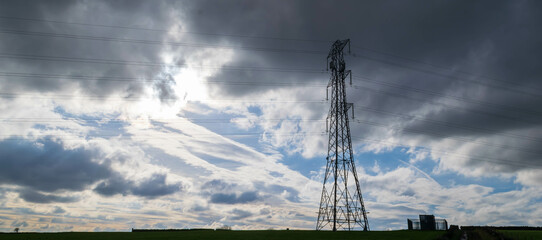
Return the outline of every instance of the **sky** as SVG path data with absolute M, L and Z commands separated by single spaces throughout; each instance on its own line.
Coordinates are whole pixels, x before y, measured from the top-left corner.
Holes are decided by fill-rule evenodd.
M 541 1 L 259 1 L 255 0 L 139 1 L 51 1 L 9 0 L 0 2 L 0 231 L 80 231 L 128 231 L 132 228 L 219 228 L 226 225 L 236 229 L 315 229 L 327 153 L 326 117 L 330 102 L 326 100 L 326 87 L 330 77 L 325 60 L 334 40 L 350 39 L 350 51 L 345 51 L 346 68 L 352 71 L 352 85 L 347 79 L 347 100 L 355 105 L 350 127 L 355 161 L 371 230 L 407 229 L 406 219 L 429 213 L 457 225 L 542 225 L 542 80 L 542 10 Z

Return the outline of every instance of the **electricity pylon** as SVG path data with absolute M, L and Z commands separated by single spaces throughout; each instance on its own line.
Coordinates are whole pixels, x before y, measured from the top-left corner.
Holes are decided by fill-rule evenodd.
M 331 105 L 327 119 L 329 123 L 327 129 L 329 136 L 327 162 L 317 222 L 316 230 L 330 229 L 334 231 L 341 230 L 351 230 L 362 229 L 366 231 L 370 230 L 353 157 L 352 145 L 348 115 L 348 110 L 352 108 L 352 115 L 354 115 L 353 109 L 353 104 L 346 101 L 345 80 L 349 75 L 351 85 L 351 70 L 345 70 L 345 63 L 343 55 L 343 50 L 347 44 L 350 48 L 350 42 L 347 38 L 346 40 L 338 40 L 334 42 L 327 58 L 331 72 L 331 78 L 327 87 L 331 87 Z

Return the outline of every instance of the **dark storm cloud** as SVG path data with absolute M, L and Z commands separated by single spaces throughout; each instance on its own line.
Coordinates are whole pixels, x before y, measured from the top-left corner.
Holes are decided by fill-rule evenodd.
M 79 199 L 75 197 L 41 193 L 38 191 L 53 192 L 61 190 L 74 191 L 80 191 L 86 189 L 92 184 L 102 181 L 94 190 L 98 193 L 105 196 L 109 196 L 117 194 L 132 195 L 151 198 L 171 194 L 183 189 L 180 183 L 170 184 L 166 183 L 167 174 L 154 174 L 140 182 L 135 182 L 125 178 L 105 163 L 98 163 L 94 160 L 102 158 L 100 151 L 96 150 L 81 148 L 67 149 L 61 144 L 49 139 L 40 139 L 35 142 L 13 139 L 6 139 L 0 143 L 0 183 L 17 185 L 25 188 L 19 192 L 19 196 L 26 201 L 36 203 L 67 202 L 73 202 Z
M 69 196 L 60 196 L 53 194 L 43 194 L 32 190 L 26 189 L 21 191 L 20 190 L 19 197 L 21 198 L 27 202 L 38 203 L 50 203 L 57 202 L 62 203 L 75 202 L 79 200 L 78 198 Z
M 153 79 L 160 71 L 160 66 L 150 67 L 123 64 L 101 63 L 89 63 L 82 59 L 98 59 L 145 62 L 161 62 L 159 57 L 161 45 L 134 44 L 111 41 L 98 41 L 72 38 L 25 35 L 3 33 L 0 42 L 0 53 L 8 54 L 27 55 L 26 57 L 0 57 L 4 72 L 17 72 L 46 75 L 51 74 L 92 76 L 88 79 L 61 77 L 39 77 L 25 78 L 9 77 L 10 81 L 1 82 L 3 89 L 15 92 L 35 91 L 56 93 L 78 89 L 90 95 L 104 96 L 114 93 L 127 97 L 134 97 L 139 94 L 144 83 L 136 81 L 111 81 L 111 77 L 120 77 L 140 79 Z M 0 10 L 0 15 L 20 18 L 41 19 L 69 22 L 108 25 L 142 26 L 149 28 L 167 29 L 170 23 L 171 11 L 165 2 L 127 1 L 58 1 L 48 2 L 24 1 L 4 1 Z M 152 32 L 113 28 L 10 19 L 1 19 L 0 28 L 28 32 L 42 32 L 46 34 L 61 34 L 112 38 L 139 39 L 162 41 L 166 32 Z M 63 61 L 47 60 L 36 60 L 36 56 L 48 56 L 69 58 Z
M 58 214 L 67 213 L 65 212 L 67 211 L 62 208 L 57 206 L 53 212 L 53 213 Z
M 111 169 L 106 165 L 100 164 L 93 162 L 93 158 L 97 156 L 97 152 L 83 148 L 65 149 L 61 144 L 49 139 L 42 139 L 34 142 L 12 139 L 6 139 L 0 143 L 0 183 L 7 184 L 15 184 L 37 190 L 49 192 L 60 190 L 72 190 L 79 191 L 99 180 L 108 178 L 111 174 Z M 38 193 L 23 193 L 22 194 L 25 198 L 36 200 L 40 198 Z M 43 199 L 51 198 L 51 196 L 42 198 Z
M 286 199 L 292 202 L 298 202 L 300 201 L 299 196 L 299 191 L 291 187 L 284 186 L 273 184 L 268 187 L 269 191 L 274 194 L 284 194 L 286 191 Z
M 131 190 L 132 194 L 137 196 L 150 197 L 156 197 L 160 196 L 167 195 L 180 191 L 182 187 L 179 183 L 173 184 L 166 184 L 166 174 L 153 174 L 150 178 L 146 179 L 140 183 L 135 185 Z
M 98 193 L 105 196 L 112 196 L 118 194 L 126 195 L 130 194 L 143 197 L 152 198 L 167 195 L 169 195 L 182 190 L 182 186 L 180 183 L 170 184 L 166 183 L 166 174 L 154 174 L 149 178 L 145 179 L 138 183 L 123 178 L 118 176 L 113 177 L 99 184 L 94 190 Z
M 260 200 L 261 198 L 260 194 L 256 191 L 248 190 L 244 189 L 246 188 L 234 183 L 229 183 L 218 179 L 214 179 L 203 184 L 200 189 L 202 194 L 203 195 L 210 198 L 210 203 L 227 204 L 240 204 L 252 202 Z
M 243 210 L 235 208 L 230 212 L 233 216 L 229 218 L 232 220 L 238 220 L 246 218 L 254 215 L 254 214 L 248 211 Z
M 112 196 L 117 194 L 126 195 L 130 192 L 130 183 L 123 178 L 119 175 L 115 175 L 105 181 L 102 182 L 97 185 L 94 189 L 94 191 L 104 196 Z
M 350 38 L 353 55 L 347 55 L 347 68 L 352 69 L 354 76 L 370 79 L 354 79 L 355 88 L 348 88 L 348 100 L 355 103 L 357 117 L 361 123 L 351 122 L 355 142 L 359 135 L 382 140 L 391 130 L 394 135 L 417 140 L 419 144 L 426 145 L 435 140 L 447 139 L 455 140 L 456 146 L 471 144 L 473 138 L 487 138 L 486 143 L 476 145 L 469 154 L 477 154 L 491 158 L 520 159 L 528 164 L 521 166 L 504 165 L 498 171 L 514 171 L 540 162 L 540 149 L 542 140 L 538 136 L 541 130 L 542 113 L 539 109 L 542 99 L 540 94 L 542 70 L 539 65 L 542 60 L 542 32 L 538 29 L 542 20 L 540 1 L 441 1 L 416 4 L 411 1 L 267 1 L 238 1 L 232 2 L 198 1 L 192 4 L 189 14 L 191 21 L 189 26 L 192 31 L 249 35 L 257 38 L 221 37 L 223 41 L 249 47 L 320 51 L 324 54 L 311 54 L 238 51 L 231 65 L 266 67 L 322 69 L 331 42 L 317 42 L 312 40 L 332 40 Z M 223 71 L 213 76 L 211 80 L 234 81 L 241 79 L 258 82 L 327 83 L 328 76 L 293 73 L 246 71 Z M 246 86 L 227 85 L 212 87 L 214 95 L 238 96 L 275 89 L 282 86 Z M 299 38 L 312 41 L 281 41 L 257 36 L 288 38 Z M 216 37 L 200 36 L 201 41 L 213 41 Z M 314 106 L 311 111 L 323 111 Z
M 241 204 L 274 197 L 275 196 L 284 196 L 288 201 L 295 202 L 299 202 L 299 191 L 291 187 L 274 184 L 268 184 L 261 182 L 253 182 L 251 188 L 247 188 L 234 183 L 229 183 L 218 179 L 214 179 L 203 184 L 200 189 L 203 196 L 210 197 L 210 203 L 229 204 Z M 256 190 L 250 190 L 252 189 L 258 189 Z
M 537 53 L 541 48 L 533 39 L 539 39 L 540 35 L 531 23 L 540 21 L 540 16 L 530 9 L 533 2 L 502 3 L 489 5 L 483 2 L 471 3 L 456 1 L 443 1 L 417 5 L 410 2 L 380 1 L 376 2 L 358 1 L 349 1 L 338 4 L 332 1 L 237 1 L 242 7 L 231 2 L 197 1 L 188 13 L 193 21 L 189 24 L 192 29 L 204 32 L 223 33 L 242 33 L 253 36 L 274 36 L 331 41 L 322 43 L 290 41 L 275 41 L 258 38 L 254 40 L 242 38 L 222 37 L 226 41 L 230 41 L 247 46 L 258 44 L 259 47 L 274 47 L 282 49 L 295 49 L 300 46 L 324 52 L 320 55 L 294 54 L 281 53 L 277 54 L 242 51 L 234 61 L 243 66 L 254 64 L 265 66 L 280 66 L 294 68 L 305 66 L 311 69 L 321 69 L 325 67 L 323 63 L 332 40 L 350 38 L 358 57 L 348 62 L 355 75 L 361 76 L 386 77 L 399 80 L 401 85 L 425 87 L 440 92 L 448 90 L 453 84 L 445 79 L 433 80 L 437 76 L 422 74 L 418 71 L 409 72 L 412 68 L 412 63 L 403 59 L 389 58 L 364 49 L 375 49 L 394 54 L 450 67 L 464 67 L 458 71 L 474 71 L 478 76 L 493 73 L 477 67 L 491 67 L 491 70 L 506 71 L 511 73 L 512 80 L 524 84 L 532 83 L 533 79 L 525 75 L 538 76 L 541 70 L 533 65 L 541 56 L 528 51 L 534 49 Z M 266 84 L 278 79 L 295 82 L 316 81 L 314 77 L 300 76 L 293 74 L 265 73 L 223 71 L 221 75 L 214 76 L 213 79 L 229 80 L 240 79 L 258 80 L 263 78 Z M 516 70 L 505 64 L 478 66 L 471 62 L 470 55 L 475 55 L 477 50 L 484 49 L 486 45 L 492 45 L 489 53 L 481 61 L 498 59 L 513 63 Z M 234 86 L 219 86 L 225 94 L 241 94 L 254 91 L 253 89 Z M 530 37 L 517 39 L 512 37 L 516 31 Z M 384 63 L 386 62 L 405 65 L 407 69 Z M 377 95 L 372 97 L 378 100 L 390 97 Z M 452 72 L 451 77 L 463 77 L 460 73 Z M 422 97 L 423 100 L 431 101 L 434 97 Z M 210 41 L 210 37 L 202 36 L 202 40 Z M 329 76 L 325 75 L 320 78 L 325 82 Z M 377 56 L 384 61 L 373 61 Z M 388 12 L 384 16 L 375 12 Z M 519 25 L 523 26 L 521 30 L 514 29 Z M 430 67 L 435 72 L 443 72 Z M 486 78 L 479 81 L 492 81 Z M 418 103 L 408 103 L 412 105 L 421 105 Z M 422 65 L 422 71 L 428 65 Z M 517 47 L 524 50 L 518 52 Z M 393 93 L 398 91 L 390 88 Z
M 256 201 L 260 199 L 260 197 L 257 192 L 251 191 L 247 192 L 244 192 L 240 194 L 232 193 L 218 193 L 212 194 L 210 200 L 212 203 L 227 204 L 240 204 L 252 202 Z
M 202 206 L 197 204 L 190 209 L 191 210 L 197 212 L 201 212 L 206 211 L 210 209 L 209 206 Z
M 291 187 L 279 185 L 277 184 L 269 184 L 269 185 L 262 182 L 258 182 L 254 184 L 256 189 L 258 189 L 269 194 L 273 196 L 283 195 L 288 201 L 294 202 L 298 202 L 300 201 L 299 196 L 299 191 Z
M 237 1 L 231 2 L 199 1 L 193 3 L 192 10 L 188 14 L 192 20 L 189 26 L 193 31 L 210 32 L 228 35 L 236 34 L 250 36 L 255 38 L 241 38 L 222 36 L 220 41 L 227 42 L 233 45 L 271 49 L 283 49 L 320 52 L 320 54 L 303 54 L 295 53 L 291 54 L 286 51 L 273 52 L 269 51 L 237 51 L 235 59 L 227 65 L 238 66 L 246 66 L 260 68 L 267 68 L 271 66 L 277 68 L 324 70 L 326 66 L 324 62 L 330 43 L 338 37 L 343 38 L 345 34 L 329 34 L 330 20 L 325 17 L 327 14 L 316 16 L 320 13 L 326 13 L 332 1 Z M 320 84 L 329 78 L 325 75 L 274 71 L 224 71 L 214 76 L 209 80 L 234 81 L 245 80 L 243 81 L 260 82 L 266 84 L 279 82 L 284 83 L 303 83 L 320 81 Z M 214 87 L 218 94 L 231 95 L 237 96 L 266 91 L 277 86 L 257 85 L 251 86 L 223 85 Z M 269 38 L 256 38 L 259 36 L 266 36 L 282 38 L 297 38 L 317 40 L 325 40 L 321 42 L 301 41 L 279 41 Z M 201 41 L 210 42 L 213 38 L 201 36 Z

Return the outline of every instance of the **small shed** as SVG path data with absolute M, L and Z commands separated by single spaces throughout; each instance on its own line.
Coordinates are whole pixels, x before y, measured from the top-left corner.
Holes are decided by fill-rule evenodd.
M 437 219 L 432 215 L 419 215 L 419 219 L 407 219 L 407 223 L 409 231 L 410 230 L 447 230 L 448 226 L 446 219 Z

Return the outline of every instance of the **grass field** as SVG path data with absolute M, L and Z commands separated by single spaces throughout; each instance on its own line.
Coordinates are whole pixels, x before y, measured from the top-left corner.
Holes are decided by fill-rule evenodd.
M 80 232 L 56 233 L 30 233 L 8 234 L 0 234 L 0 239 L 4 240 L 19 239 L 31 240 L 35 239 L 44 240 L 72 240 L 76 239 L 85 240 L 93 240 L 97 239 L 104 240 L 120 240 L 124 239 L 137 240 L 150 239 L 154 240 L 177 239 L 187 240 L 196 239 L 231 240 L 251 239 L 252 240 L 270 240 L 274 239 L 281 240 L 296 240 L 300 239 L 321 240 L 339 239 L 344 240 L 352 239 L 361 240 L 369 239 L 388 240 L 400 239 L 407 240 L 409 239 L 414 240 L 435 239 L 444 234 L 444 231 L 409 231 L 405 230 L 395 231 L 346 232 L 312 231 L 296 231 L 294 230 L 286 231 L 214 231 L 187 231 L 165 232 L 95 232 L 84 233 Z
M 542 231 L 537 231 L 531 230 L 533 231 L 527 230 L 498 230 L 498 232 L 503 234 L 504 236 L 517 240 L 535 240 L 542 239 Z

